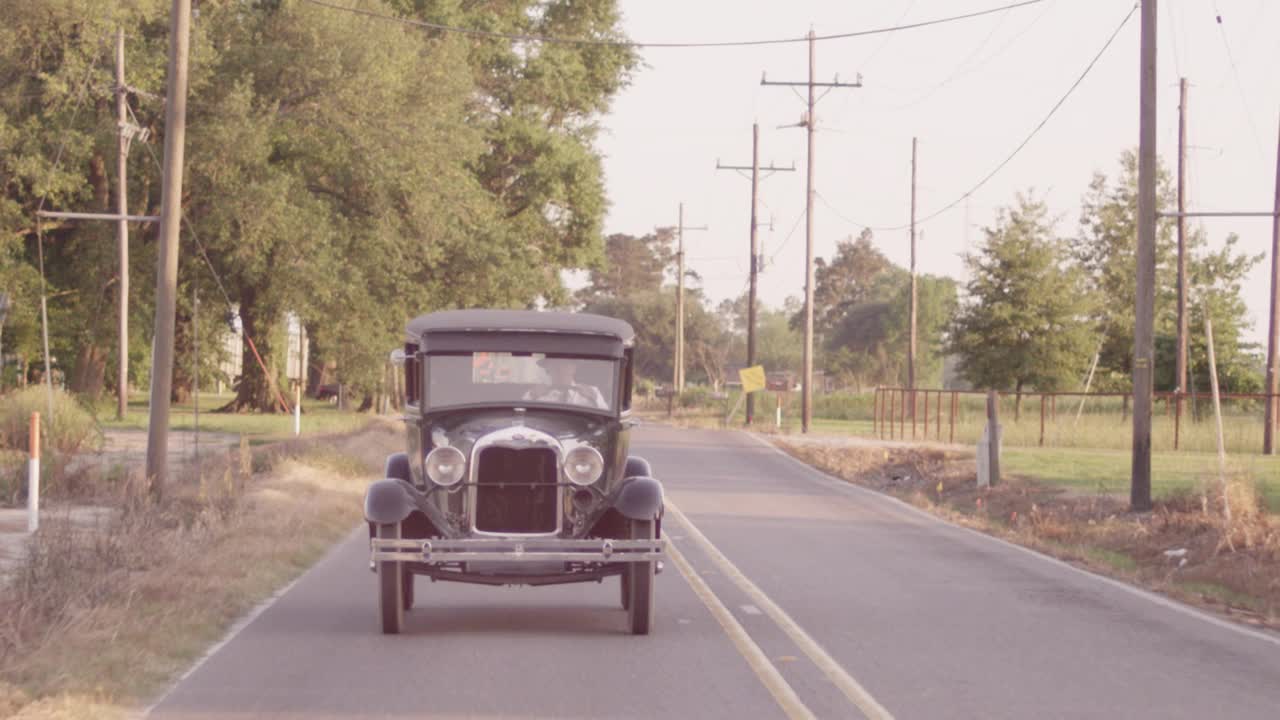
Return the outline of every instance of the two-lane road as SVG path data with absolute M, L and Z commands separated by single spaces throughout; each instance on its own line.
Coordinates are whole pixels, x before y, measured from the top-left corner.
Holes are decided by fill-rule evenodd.
M 884 497 L 823 477 L 747 435 L 646 426 L 633 435 L 634 451 L 649 458 L 673 505 L 663 527 L 681 557 L 658 578 L 658 611 L 652 636 L 627 636 L 616 583 L 534 588 L 492 588 L 418 581 L 417 602 L 402 636 L 379 635 L 364 535 L 356 532 L 177 685 L 150 714 L 153 719 L 231 718 L 498 717 L 579 718 L 857 717 L 882 714 L 902 718 L 974 717 L 1274 718 L 1280 715 L 1280 640 L 1225 624 L 983 536 L 938 522 Z

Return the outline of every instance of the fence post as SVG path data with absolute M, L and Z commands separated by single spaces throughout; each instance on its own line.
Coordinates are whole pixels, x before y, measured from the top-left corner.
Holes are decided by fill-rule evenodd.
M 929 439 L 929 391 L 924 391 L 924 439 Z
M 1042 393 L 1040 397 L 1040 425 L 1039 446 L 1043 448 L 1045 439 L 1045 428 L 1046 406 L 1046 396 Z
M 874 394 L 873 407 L 873 436 L 880 437 L 880 387 L 876 386 Z
M 38 528 L 40 460 L 40 412 L 33 412 L 30 421 L 29 445 L 30 455 L 28 470 L 28 533 L 35 533 Z
M 988 443 L 990 483 L 993 486 L 999 483 L 1001 475 L 999 465 L 999 458 L 1001 441 L 998 414 L 998 395 L 996 391 L 989 390 L 987 396 L 987 405 Z
M 901 389 L 901 401 L 900 408 L 901 412 L 900 419 L 899 438 L 905 440 L 905 424 L 907 413 L 906 407 L 907 399 L 907 389 Z
M 937 391 L 935 411 L 936 437 L 939 442 L 941 441 L 941 411 L 943 390 Z
M 953 390 L 951 394 L 951 399 L 949 419 L 949 442 L 954 444 L 954 434 L 956 417 L 958 400 L 958 393 Z
M 891 389 L 886 389 L 886 401 L 888 404 L 888 428 L 887 437 L 892 440 L 894 437 L 894 428 L 896 421 L 896 397 Z
M 1175 428 L 1173 446 L 1175 451 L 1179 449 L 1180 431 L 1180 421 L 1182 413 L 1183 392 L 1179 389 L 1175 394 L 1174 402 L 1175 406 L 1174 418 L 1175 422 Z
M 909 392 L 911 400 L 911 409 L 910 413 L 912 422 L 912 440 L 916 439 L 917 430 L 918 396 L 914 386 Z

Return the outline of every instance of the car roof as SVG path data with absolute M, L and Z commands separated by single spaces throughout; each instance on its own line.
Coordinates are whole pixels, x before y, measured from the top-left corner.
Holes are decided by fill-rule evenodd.
M 611 337 L 628 346 L 634 342 L 634 331 L 628 322 L 605 316 L 578 312 L 485 309 L 481 310 L 453 310 L 430 313 L 411 320 L 406 327 L 409 336 L 420 337 L 428 333 L 493 332 L 507 332 L 594 335 Z

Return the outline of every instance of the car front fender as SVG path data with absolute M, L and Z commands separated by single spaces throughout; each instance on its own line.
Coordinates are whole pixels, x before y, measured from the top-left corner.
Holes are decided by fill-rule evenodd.
M 378 524 L 393 524 L 401 522 L 413 511 L 418 508 L 411 486 L 402 480 L 395 478 L 386 478 L 372 483 L 366 492 L 364 504 L 364 514 L 368 522 Z
M 663 490 L 660 482 L 654 478 L 641 476 L 626 478 L 613 504 L 614 508 L 625 517 L 635 520 L 647 520 L 656 519 L 660 514 L 663 504 Z

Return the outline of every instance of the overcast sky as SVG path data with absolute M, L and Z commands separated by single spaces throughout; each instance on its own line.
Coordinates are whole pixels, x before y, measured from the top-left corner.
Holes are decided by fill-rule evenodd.
M 1133 0 L 1047 0 L 1039 4 L 934 27 L 817 44 L 817 79 L 852 80 L 861 72 L 864 87 L 831 91 L 819 104 L 816 171 L 815 253 L 830 258 L 837 241 L 860 231 L 859 224 L 901 226 L 909 219 L 911 138 L 919 137 L 918 216 L 923 218 L 962 196 L 1014 149 L 1064 94 L 1134 5 Z M 637 234 L 674 223 L 683 200 L 687 225 L 709 225 L 710 231 L 686 233 L 686 255 L 714 300 L 735 296 L 746 287 L 750 180 L 715 168 L 716 162 L 750 165 L 752 121 L 761 123 L 761 163 L 796 164 L 797 172 L 776 174 L 761 184 L 761 218 L 775 227 L 760 231 L 765 255 L 773 259 L 762 277 L 762 299 L 773 307 L 803 293 L 805 132 L 794 127 L 805 106 L 790 88 L 760 86 L 762 71 L 772 80 L 805 80 L 807 47 L 799 44 L 731 49 L 646 49 L 633 83 L 616 98 L 600 140 L 611 204 L 605 230 Z M 1278 112 L 1280 108 L 1280 3 L 1273 0 L 1161 0 L 1159 16 L 1159 153 L 1171 168 L 1176 162 L 1178 76 L 1189 77 L 1189 210 L 1270 210 L 1274 195 Z M 1121 151 L 1137 146 L 1139 13 L 1135 14 L 1075 93 L 1021 153 L 966 202 L 920 225 L 919 271 L 964 278 L 960 255 L 1019 191 L 1035 190 L 1058 218 L 1058 233 L 1076 236 L 1080 199 L 1095 170 L 1115 175 Z M 1009 4 L 1011 0 L 774 0 L 622 0 L 626 32 L 637 41 L 709 41 L 803 36 L 812 27 L 819 35 L 905 24 Z M 1220 244 L 1228 232 L 1237 232 L 1247 253 L 1269 252 L 1272 223 L 1265 219 L 1205 221 L 1212 244 Z M 1265 342 L 1269 256 L 1254 271 L 1246 288 L 1254 341 Z M 875 243 L 892 261 L 908 265 L 908 232 L 876 231 Z

